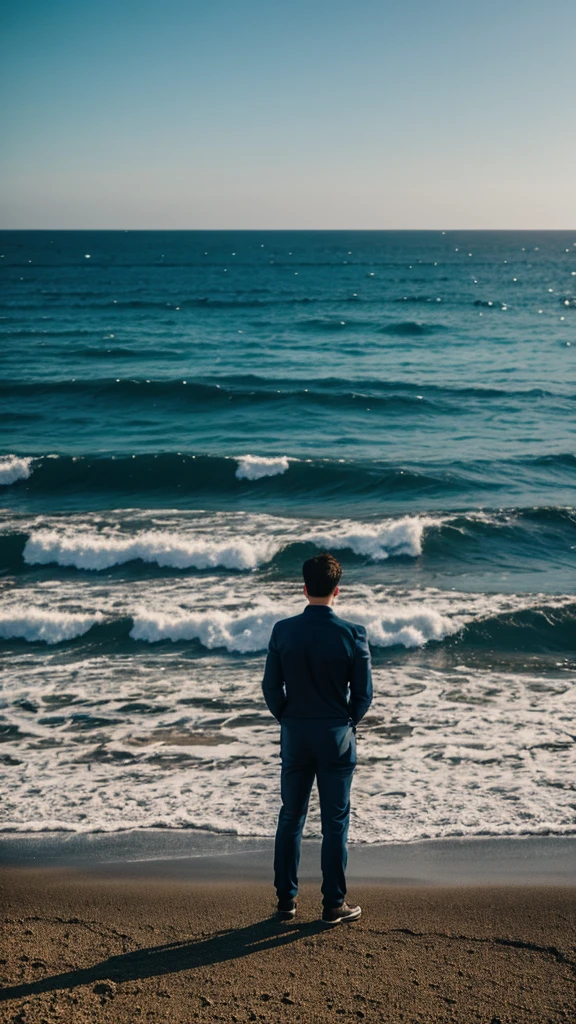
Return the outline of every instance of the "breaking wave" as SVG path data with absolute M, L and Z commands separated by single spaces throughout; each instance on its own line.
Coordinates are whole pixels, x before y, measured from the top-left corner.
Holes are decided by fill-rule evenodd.
M 294 459 L 284 456 L 256 457 L 264 469 L 263 458 L 271 458 L 278 467 L 274 473 L 256 473 L 256 464 L 252 463 L 246 474 L 238 475 L 238 456 L 215 456 L 178 453 L 163 453 L 117 457 L 63 456 L 40 457 L 29 460 L 32 471 L 29 479 L 15 478 L 13 482 L 32 492 L 53 495 L 57 493 L 105 493 L 116 494 L 140 492 L 186 495 L 214 495 L 243 493 L 247 486 L 260 486 L 284 495 L 289 499 L 305 496 L 360 495 L 381 494 L 456 493 L 485 486 L 485 482 L 472 477 L 463 471 L 433 467 L 425 471 L 375 462 L 363 463 L 330 459 Z M 285 457 L 291 472 L 286 475 L 283 461 Z
M 454 595 L 452 608 L 442 596 L 423 594 L 419 600 L 368 600 L 347 604 L 339 614 L 366 627 L 370 644 L 375 648 L 420 648 L 432 642 L 445 643 L 466 653 L 481 649 L 485 652 L 576 654 L 576 604 L 573 597 L 541 599 L 527 595 L 512 599 L 496 595 L 481 601 L 472 595 Z M 160 607 L 138 607 L 118 617 L 98 611 L 85 612 L 36 607 L 23 603 L 4 608 L 0 616 L 0 638 L 52 645 L 71 640 L 84 641 L 89 634 L 102 650 L 109 643 L 136 641 L 152 644 L 162 642 L 196 642 L 207 650 L 222 649 L 234 654 L 256 654 L 265 652 L 273 625 L 279 619 L 300 612 L 300 606 L 261 600 L 247 607 L 199 609 L 171 606 L 163 599 Z
M 16 604 L 0 609 L 0 640 L 19 639 L 31 642 L 43 642 L 51 645 L 75 639 L 84 635 L 98 622 L 102 621 L 103 617 L 100 613 L 90 614 L 30 607 L 26 604 Z
M 31 472 L 32 458 L 23 458 L 13 455 L 0 457 L 0 485 L 8 486 L 18 480 L 29 479 Z
M 264 477 L 275 476 L 285 473 L 289 467 L 289 460 L 286 456 L 276 457 L 269 457 L 255 456 L 248 454 L 243 456 L 238 456 L 238 467 L 235 474 L 237 479 L 257 480 Z
M 309 544 L 321 549 L 347 550 L 376 562 L 400 555 L 415 557 L 421 555 L 424 530 L 437 522 L 427 517 L 405 517 L 377 523 L 356 523 L 349 520 L 312 527 L 296 519 L 289 530 L 281 524 L 273 533 L 273 519 L 268 528 L 271 532 L 259 532 L 256 517 L 253 531 L 243 533 L 242 525 L 215 520 L 212 529 L 205 526 L 201 533 L 183 528 L 123 531 L 114 526 L 98 531 L 84 527 L 63 529 L 37 528 L 28 533 L 9 533 L 0 538 L 0 558 L 14 568 L 21 557 L 27 565 L 57 565 L 85 570 L 103 570 L 137 560 L 175 569 L 210 569 L 219 567 L 238 570 L 253 570 L 269 561 L 279 552 L 295 544 Z
M 428 516 L 423 514 L 365 521 L 347 519 L 323 521 L 248 513 L 203 514 L 200 519 L 188 518 L 186 514 L 143 513 L 135 519 L 129 512 L 105 515 L 95 526 L 89 516 L 79 514 L 67 517 L 65 525 L 57 516 L 31 520 L 21 516 L 5 517 L 0 539 L 0 566 L 11 571 L 21 572 L 26 565 L 54 565 L 96 571 L 136 562 L 177 570 L 196 569 L 255 570 L 282 555 L 283 565 L 293 555 L 300 560 L 303 545 L 311 548 L 343 551 L 376 563 L 395 557 L 420 558 L 446 565 L 446 560 L 518 563 L 526 558 L 545 557 L 566 566 L 576 548 L 576 511 L 565 506 Z

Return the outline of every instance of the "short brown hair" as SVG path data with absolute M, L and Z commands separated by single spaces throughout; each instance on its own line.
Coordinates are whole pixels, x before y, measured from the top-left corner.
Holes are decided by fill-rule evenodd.
M 327 552 L 314 556 L 303 563 L 303 574 L 308 594 L 313 597 L 325 597 L 330 595 L 338 585 L 342 575 L 342 567 L 335 557 Z

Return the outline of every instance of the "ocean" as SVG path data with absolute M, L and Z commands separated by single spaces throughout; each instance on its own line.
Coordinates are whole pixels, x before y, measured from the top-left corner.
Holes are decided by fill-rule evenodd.
M 0 232 L 0 599 L 2 830 L 95 832 L 154 827 L 199 829 L 248 836 L 273 836 L 279 805 L 279 729 L 264 705 L 260 687 L 268 638 L 274 621 L 303 609 L 301 562 L 320 549 L 334 551 L 344 567 L 338 613 L 367 627 L 372 652 L 375 700 L 358 731 L 359 765 L 354 779 L 350 839 L 360 843 L 466 836 L 576 833 L 576 232 L 28 232 Z M 313 796 L 305 836 L 320 835 L 318 800 Z

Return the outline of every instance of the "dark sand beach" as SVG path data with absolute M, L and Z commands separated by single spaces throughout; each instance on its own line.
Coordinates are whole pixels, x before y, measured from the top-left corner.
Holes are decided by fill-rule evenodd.
M 573 837 L 435 844 L 391 848 L 351 851 L 349 896 L 364 907 L 361 921 L 331 928 L 321 924 L 316 844 L 305 842 L 297 920 L 287 925 L 275 921 L 268 843 L 243 844 L 221 837 L 210 854 L 182 856 L 183 838 L 142 833 L 122 838 L 122 860 L 107 837 L 49 841 L 39 838 L 5 840 L 2 845 L 2 931 L 0 1021 L 37 1024 L 53 1021 L 214 1021 L 247 1022 L 358 1020 L 385 1022 L 477 1022 L 512 1024 L 573 1021 L 576 1002 L 576 890 Z M 402 861 L 412 879 L 402 878 Z M 452 862 L 453 882 L 446 880 Z

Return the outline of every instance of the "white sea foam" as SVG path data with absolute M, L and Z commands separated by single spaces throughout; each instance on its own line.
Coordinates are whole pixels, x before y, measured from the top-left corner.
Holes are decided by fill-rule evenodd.
M 44 517 L 29 524 L 25 521 L 15 522 L 13 528 L 20 533 L 30 530 L 23 552 L 24 560 L 29 564 L 56 564 L 91 570 L 101 570 L 138 559 L 164 567 L 203 570 L 217 567 L 251 571 L 266 563 L 280 551 L 295 543 L 311 543 L 319 548 L 346 549 L 376 561 L 399 555 L 415 557 L 421 554 L 425 530 L 441 520 L 417 516 L 366 523 L 349 520 L 320 522 L 311 528 L 310 521 L 247 513 L 167 514 L 148 515 L 146 523 L 153 529 L 138 529 L 141 520 L 135 513 L 103 516 L 90 515 L 68 516 L 64 527 L 58 517 Z
M 385 608 L 370 606 L 366 609 L 361 606 L 348 608 L 348 614 L 352 620 L 366 626 L 369 642 L 375 647 L 388 647 L 400 645 L 406 648 L 422 647 L 430 640 L 440 641 L 446 637 L 459 631 L 463 623 L 459 616 L 451 617 L 441 613 L 431 605 L 404 606 L 391 603 Z
M 31 468 L 32 459 L 19 457 L 15 455 L 9 455 L 0 457 L 0 485 L 6 486 L 11 484 L 18 480 L 29 478 L 32 472 Z
M 274 835 L 278 804 L 278 727 L 265 708 L 260 688 L 262 663 L 225 658 L 214 652 L 192 662 L 164 647 L 141 660 L 98 653 L 70 667 L 51 649 L 38 658 L 17 651 L 6 667 L 3 690 L 5 720 L 15 729 L 3 752 L 21 763 L 4 771 L 2 827 L 26 831 L 53 829 L 82 831 L 185 826 L 250 835 Z M 576 713 L 576 694 L 567 673 L 515 673 L 459 664 L 437 668 L 403 660 L 374 670 L 374 703 L 358 729 L 358 765 L 349 839 L 359 842 L 402 841 L 457 836 L 574 833 L 574 740 L 570 726 Z M 320 836 L 318 796 L 313 790 L 306 828 L 306 836 Z M 27 704 L 58 708 L 57 715 L 44 717 L 22 707 Z M 82 757 L 78 745 L 78 705 L 81 709 Z
M 11 589 L 2 611 L 10 635 L 38 639 L 39 616 L 47 622 L 44 638 L 53 643 L 85 632 L 93 622 L 102 620 L 111 624 L 132 619 L 131 637 L 153 643 L 160 640 L 196 640 L 209 649 L 219 648 L 242 653 L 265 651 L 274 621 L 303 611 L 304 601 L 298 584 L 267 580 L 264 594 L 261 580 L 253 574 L 213 573 L 191 581 L 187 576 L 140 579 L 136 587 L 133 581 L 80 577 L 44 580 Z M 405 590 L 380 584 L 372 586 L 353 584 L 347 586 L 334 609 L 340 617 L 366 626 L 371 644 L 376 647 L 403 646 L 410 649 L 449 637 L 471 623 L 539 607 L 562 608 L 575 602 L 573 596 L 537 594 L 478 594 L 429 588 Z M 14 633 L 15 623 L 19 623 L 20 633 Z
M 237 479 L 257 480 L 265 477 L 278 475 L 282 474 L 288 470 L 290 461 L 288 457 L 284 456 L 280 457 L 269 457 L 255 456 L 249 454 L 237 457 L 238 467 L 235 474 Z
M 23 603 L 16 603 L 0 609 L 0 639 L 23 639 L 30 642 L 44 641 L 49 644 L 54 644 L 81 636 L 103 617 L 99 614 L 89 614 L 33 607 Z
M 280 619 L 297 613 L 302 609 L 296 604 L 275 605 L 264 603 L 248 610 L 228 611 L 216 608 L 208 611 L 189 610 L 178 608 L 139 609 L 133 616 L 134 624 L 130 634 L 133 639 L 144 640 L 152 643 L 163 640 L 179 641 L 197 640 L 207 649 L 224 648 L 231 652 L 249 653 L 266 650 L 273 624 Z M 367 604 L 347 605 L 339 610 L 339 614 L 359 624 L 365 625 L 370 643 L 378 648 L 399 645 L 409 648 L 422 646 L 430 640 L 439 640 L 458 631 L 463 623 L 461 618 L 442 614 L 431 604 L 400 605 L 393 602 L 382 603 L 373 601 Z
M 266 648 L 273 625 L 282 615 L 277 608 L 266 605 L 235 614 L 217 609 L 205 612 L 178 610 L 155 611 L 143 609 L 136 612 L 133 617 L 134 624 L 130 634 L 133 639 L 154 642 L 162 640 L 180 641 L 198 640 L 206 649 L 225 648 L 230 652 L 247 653 L 257 652 Z
M 422 553 L 422 539 L 426 527 L 438 523 L 438 519 L 433 519 L 426 517 L 406 517 L 396 520 L 389 520 L 378 523 L 361 523 L 345 521 L 326 531 L 311 532 L 307 538 L 320 546 L 335 549 L 348 549 L 359 555 L 367 556 L 376 561 L 384 560 L 391 556 L 405 555 L 415 557 Z
M 178 603 L 178 591 L 167 587 L 161 596 L 152 591 L 146 604 L 126 611 L 133 619 L 132 638 L 152 643 L 162 640 L 182 641 L 197 640 L 208 649 L 223 648 L 231 652 L 254 653 L 266 650 L 272 626 L 280 619 L 300 613 L 303 603 L 296 595 L 265 600 L 255 595 L 253 583 L 243 578 L 232 594 L 227 580 L 211 582 L 209 602 L 202 600 L 202 588 L 192 599 L 183 589 Z M 542 605 L 561 607 L 574 601 L 570 596 L 468 594 L 430 589 L 393 594 L 382 587 L 364 587 L 360 594 L 356 588 L 336 608 L 337 614 L 344 619 L 365 626 L 371 646 L 383 648 L 402 646 L 408 649 L 423 646 L 430 641 L 440 641 L 459 632 L 466 624 L 504 613 L 515 612 Z
M 27 587 L 19 587 L 2 611 L 12 631 L 9 635 L 37 640 L 39 606 L 47 622 L 45 638 L 53 643 L 85 632 L 94 621 L 101 619 L 113 623 L 132 618 L 131 638 L 153 643 L 163 640 L 196 640 L 209 649 L 219 648 L 233 652 L 247 653 L 265 651 L 274 621 L 302 611 L 303 601 L 298 585 L 267 583 L 265 597 L 254 574 L 228 575 L 217 573 L 191 581 L 186 577 L 140 579 L 137 588 L 128 580 L 90 582 L 89 578 L 47 579 Z M 370 586 L 350 585 L 338 602 L 335 611 L 343 618 L 366 626 L 370 642 L 375 647 L 401 646 L 413 649 L 457 633 L 467 624 L 544 605 L 559 608 L 574 602 L 571 596 L 460 593 L 429 588 L 405 591 L 380 585 Z M 27 611 L 30 607 L 35 621 L 28 621 Z M 20 634 L 14 632 L 14 622 L 19 622 Z M 14 599 L 19 604 L 18 613 L 14 611 Z
M 207 569 L 219 566 L 230 569 L 251 570 L 269 559 L 278 548 L 269 540 L 226 536 L 220 540 L 204 536 L 170 534 L 166 531 L 142 531 L 136 534 L 81 532 L 68 534 L 53 530 L 38 530 L 33 533 L 26 543 L 23 554 L 24 560 L 30 564 L 43 564 L 56 563 L 63 566 L 74 566 L 79 569 L 102 570 L 138 559 L 164 567 L 184 569 L 188 568 Z

